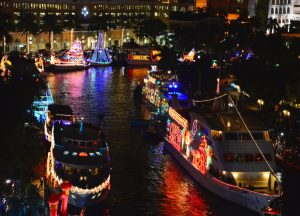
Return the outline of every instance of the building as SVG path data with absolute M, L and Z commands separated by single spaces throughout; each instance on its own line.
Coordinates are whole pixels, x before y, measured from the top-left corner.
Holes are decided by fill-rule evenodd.
M 248 16 L 248 6 L 249 0 L 207 0 L 207 6 L 208 10 L 212 13 L 227 14 L 225 15 L 232 14 L 238 14 L 244 16 Z
M 207 1 L 209 0 L 197 0 L 195 1 L 196 5 L 196 9 L 199 8 L 200 9 L 207 8 Z
M 64 22 L 66 15 L 75 15 L 85 19 L 87 24 L 88 24 L 90 16 L 98 16 L 111 15 L 113 18 L 113 22 L 117 23 L 121 20 L 123 16 L 131 17 L 141 15 L 149 17 L 157 17 L 168 23 L 169 14 L 174 11 L 180 11 L 182 12 L 195 10 L 195 0 L 13 0 L 0 0 L 0 11 L 4 11 L 12 14 L 16 16 L 23 12 L 27 12 L 34 13 L 37 17 L 37 21 L 40 22 L 41 18 L 46 14 L 55 14 L 61 18 L 61 22 Z M 107 32 L 106 44 L 111 45 L 115 43 L 119 45 L 130 37 L 134 37 L 131 31 L 125 31 L 125 34 L 119 29 Z M 60 49 L 67 48 L 72 43 L 70 33 L 71 32 L 64 32 L 60 35 L 54 35 L 52 43 L 56 49 Z M 48 41 L 48 36 L 44 34 L 41 34 L 37 36 L 30 35 L 31 50 L 35 51 L 39 49 L 45 49 L 46 44 Z M 14 33 L 13 34 L 13 40 L 10 46 L 9 50 L 14 50 L 18 48 L 23 49 L 26 43 L 24 36 Z M 85 44 L 86 48 L 93 48 L 92 44 L 96 41 L 95 37 L 88 36 L 89 32 L 77 32 L 74 38 L 83 38 L 83 44 Z M 143 43 L 144 41 L 139 41 Z
M 300 0 L 270 0 L 269 2 L 269 6 L 268 17 L 274 19 L 276 19 L 280 27 L 286 26 L 290 24 L 292 20 L 295 20 L 300 21 Z

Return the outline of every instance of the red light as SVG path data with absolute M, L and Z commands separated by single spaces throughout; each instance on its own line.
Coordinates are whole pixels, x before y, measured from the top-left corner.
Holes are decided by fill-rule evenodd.
M 79 155 L 81 157 L 87 157 L 89 155 L 85 152 L 80 152 Z

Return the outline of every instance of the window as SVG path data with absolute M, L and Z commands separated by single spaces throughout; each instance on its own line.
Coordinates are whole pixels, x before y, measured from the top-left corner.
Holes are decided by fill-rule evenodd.
M 73 141 L 73 147 L 77 147 L 78 146 L 78 142 L 77 141 Z
M 225 133 L 225 139 L 228 140 L 238 140 L 238 134 L 234 133 Z
M 279 14 L 282 14 L 282 8 L 280 6 L 279 10 Z
M 224 154 L 224 160 L 230 162 L 234 161 L 233 160 L 233 155 L 231 153 L 228 153 Z
M 245 161 L 248 162 L 253 162 L 253 155 L 251 154 L 246 154 L 245 157 Z
M 256 162 L 263 161 L 263 158 L 261 154 L 257 154 L 255 157 L 255 160 Z
M 80 147 L 86 147 L 86 142 L 80 142 Z
M 93 144 L 91 143 L 93 142 L 87 142 L 87 147 L 91 148 Z
M 290 14 L 290 9 L 291 8 L 287 7 L 287 14 Z
M 275 14 L 278 14 L 278 8 L 275 8 Z
M 260 140 L 264 139 L 263 133 L 252 133 L 253 138 L 256 140 Z
M 274 14 L 274 8 L 271 8 L 271 14 Z
M 66 140 L 66 144 L 69 146 L 73 145 L 72 144 L 72 141 L 70 140 Z

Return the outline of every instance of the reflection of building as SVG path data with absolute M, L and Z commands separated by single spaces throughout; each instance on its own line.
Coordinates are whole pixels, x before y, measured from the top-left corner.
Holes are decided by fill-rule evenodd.
M 276 19 L 278 23 L 281 27 L 285 25 L 289 25 L 292 19 L 293 20 L 299 20 L 300 22 L 300 0 L 270 0 L 269 3 L 269 8 L 268 17 L 273 18 L 271 19 Z
M 74 15 L 79 16 L 85 20 L 88 24 L 90 16 L 98 16 L 111 15 L 113 18 L 111 23 L 116 24 L 122 21 L 121 15 L 131 17 L 140 15 L 144 15 L 150 17 L 158 17 L 168 22 L 170 12 L 175 11 L 194 11 L 195 7 L 195 3 L 194 0 L 122 0 L 77 0 L 24 0 L 4 1 L 0 0 L 0 11 L 8 12 L 16 16 L 20 14 L 20 12 L 31 12 L 37 15 L 38 23 L 46 13 L 51 14 L 55 14 L 61 17 L 61 22 L 67 22 L 65 15 Z M 131 31 L 122 32 L 119 30 L 111 30 L 107 32 L 106 45 L 121 44 L 130 38 L 134 37 Z M 53 42 L 53 48 L 58 49 L 67 48 L 72 42 L 70 38 L 70 32 L 64 32 L 60 35 L 54 35 Z M 46 34 L 41 34 L 38 36 L 34 37 L 30 34 L 30 50 L 45 49 L 45 44 L 49 42 L 48 35 Z M 93 36 L 88 36 L 89 32 L 76 32 L 73 39 L 80 38 L 82 39 L 82 43 L 85 48 L 93 48 L 97 38 Z M 18 50 L 26 47 L 25 37 L 15 33 L 13 36 L 12 44 L 10 44 L 10 50 Z M 148 41 L 137 41 L 143 43 Z M 123 40 L 121 39 L 121 35 L 123 36 Z

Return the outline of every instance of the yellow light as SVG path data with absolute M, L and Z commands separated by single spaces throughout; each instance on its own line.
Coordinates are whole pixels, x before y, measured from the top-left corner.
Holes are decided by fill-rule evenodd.
M 238 172 L 232 172 L 233 177 L 236 179 L 237 179 L 239 175 Z
M 286 110 L 284 110 L 282 111 L 284 116 L 286 117 L 290 117 L 290 111 Z
M 230 128 L 231 126 L 231 124 L 229 120 L 227 123 L 227 128 Z
M 268 179 L 270 174 L 269 172 L 263 172 L 263 177 L 264 179 Z
M 257 102 L 260 106 L 263 106 L 264 105 L 264 101 L 262 99 L 258 99 Z

